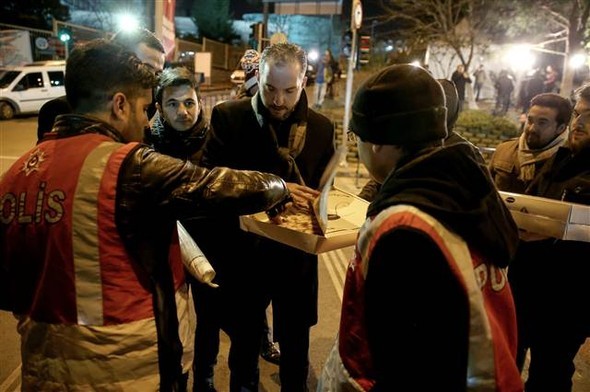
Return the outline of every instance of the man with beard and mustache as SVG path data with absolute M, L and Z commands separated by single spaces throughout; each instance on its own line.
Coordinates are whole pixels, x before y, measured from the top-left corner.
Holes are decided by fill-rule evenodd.
M 567 134 L 567 126 L 571 116 L 572 109 L 571 102 L 555 93 L 542 93 L 532 98 L 530 104 L 522 134 L 518 137 L 503 142 L 498 145 L 490 160 L 489 168 L 493 179 L 499 190 L 508 192 L 523 193 L 545 162 L 566 142 Z
M 235 219 L 222 223 L 214 222 L 206 227 L 211 240 L 198 242 L 220 276 L 220 290 L 225 286 L 228 292 L 222 308 L 232 342 L 229 361 L 231 390 L 236 390 L 237 375 L 251 382 L 240 386 L 257 391 L 258 377 L 258 359 L 264 311 L 270 297 L 273 305 L 274 331 L 281 350 L 279 372 L 282 391 L 306 391 L 309 366 L 309 339 L 310 327 L 317 323 L 318 275 L 318 256 L 239 230 L 239 221 Z M 202 164 L 206 167 L 226 166 L 232 168 L 255 169 L 279 175 L 287 182 L 296 208 L 308 209 L 310 202 L 319 195 L 318 189 L 322 174 L 335 151 L 333 125 L 329 119 L 309 108 L 305 91 L 307 62 L 306 53 L 299 46 L 289 43 L 277 43 L 266 48 L 261 56 L 258 73 L 259 91 L 250 99 L 232 100 L 216 105 L 212 111 L 209 136 L 203 151 Z M 249 368 L 238 368 L 233 358 L 247 358 L 250 364 Z M 240 246 L 226 246 L 235 242 L 241 238 Z
M 367 79 L 358 89 L 353 104 L 349 132 L 358 145 L 359 158 L 371 174 L 382 186 L 369 207 L 366 220 L 359 232 L 353 256 L 347 271 L 338 336 L 322 373 L 317 391 L 393 391 L 408 384 L 421 391 L 464 391 L 469 390 L 522 391 L 522 382 L 515 362 L 516 344 L 516 320 L 511 291 L 506 278 L 506 268 L 518 246 L 518 230 L 485 168 L 467 143 L 443 144 L 447 136 L 445 98 L 441 85 L 425 69 L 409 64 L 388 66 Z M 424 370 L 425 352 L 432 366 Z
M 525 242 L 509 270 L 509 280 L 513 288 L 519 317 L 519 334 L 527 338 L 518 344 L 521 350 L 530 349 L 530 362 L 526 384 L 526 391 L 570 391 L 572 387 L 572 377 L 575 371 L 574 358 L 590 333 L 590 313 L 586 310 L 590 300 L 590 292 L 587 286 L 587 279 L 590 274 L 590 264 L 587 259 L 590 249 L 590 237 L 583 241 L 549 239 Z M 590 205 L 590 85 L 584 85 L 576 93 L 577 101 L 574 108 L 567 140 L 546 163 L 526 190 L 526 194 L 581 204 Z

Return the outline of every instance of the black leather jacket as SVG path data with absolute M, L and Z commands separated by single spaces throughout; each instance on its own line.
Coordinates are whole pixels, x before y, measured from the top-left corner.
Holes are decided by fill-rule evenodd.
M 178 327 L 172 275 L 168 261 L 168 252 L 177 219 L 192 217 L 247 214 L 271 209 L 283 202 L 289 195 L 285 182 L 279 176 L 255 171 L 240 171 L 221 167 L 210 170 L 157 152 L 147 145 L 139 144 L 126 157 L 121 167 L 117 184 L 115 220 L 117 228 L 129 253 L 142 269 L 138 274 L 145 277 L 154 294 L 154 310 L 158 334 L 158 347 L 161 384 L 161 390 L 175 390 L 182 371 L 180 363 L 182 348 L 178 335 Z M 102 121 L 92 117 L 69 114 L 58 116 L 52 132 L 46 138 L 58 138 L 77 137 L 89 133 L 103 134 L 118 142 L 126 142 L 118 131 Z

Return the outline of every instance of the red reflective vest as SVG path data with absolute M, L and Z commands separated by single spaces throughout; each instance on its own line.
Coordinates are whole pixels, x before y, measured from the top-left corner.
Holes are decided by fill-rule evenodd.
M 132 386 L 138 390 L 158 390 L 159 384 L 157 341 L 152 299 L 147 276 L 139 265 L 127 253 L 115 224 L 117 181 L 122 163 L 137 143 L 122 144 L 100 134 L 85 134 L 74 137 L 48 141 L 38 145 L 20 159 L 5 173 L 0 190 L 2 213 L 0 217 L 5 228 L 8 260 L 12 263 L 16 312 L 20 319 L 18 328 L 22 339 L 22 358 L 23 390 L 51 390 L 63 385 L 89 388 L 107 385 L 125 390 Z M 192 334 L 188 322 L 188 293 L 184 278 L 176 235 L 170 259 L 175 282 L 181 341 L 186 348 L 184 368 L 188 371 L 192 357 Z
M 431 216 L 411 206 L 399 205 L 384 210 L 372 220 L 367 220 L 359 235 L 354 258 L 348 269 L 344 291 L 339 335 L 324 367 L 318 390 L 334 392 L 343 391 L 369 391 L 376 383 L 369 375 L 374 374 L 371 355 L 368 345 L 364 319 L 364 285 L 372 250 L 381 236 L 400 227 L 426 234 L 439 246 L 457 280 L 463 285 L 470 308 L 468 379 L 466 385 L 468 391 L 487 391 L 514 392 L 523 390 L 519 372 L 515 364 L 516 342 L 516 319 L 513 300 L 504 270 L 484 263 L 478 257 L 473 255 L 464 241 L 446 228 Z

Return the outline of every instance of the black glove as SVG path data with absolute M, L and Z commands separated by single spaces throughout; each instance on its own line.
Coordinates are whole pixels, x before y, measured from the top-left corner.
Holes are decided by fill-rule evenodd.
M 270 209 L 266 211 L 267 216 L 271 219 L 273 219 L 286 210 L 287 206 L 286 205 L 293 202 L 293 199 L 290 193 L 285 198 Z

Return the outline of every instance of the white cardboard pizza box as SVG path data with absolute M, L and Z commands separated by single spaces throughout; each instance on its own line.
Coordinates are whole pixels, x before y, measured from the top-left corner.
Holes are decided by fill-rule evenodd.
M 322 175 L 319 186 L 320 194 L 315 200 L 310 211 L 294 218 L 305 220 L 310 224 L 315 217 L 315 231 L 310 227 L 305 232 L 287 217 L 288 222 L 278 225 L 270 221 L 265 213 L 261 213 L 240 217 L 241 228 L 246 231 L 251 232 L 313 254 L 317 254 L 349 246 L 354 245 L 358 231 L 364 222 L 369 203 L 363 199 L 339 189 L 332 187 L 339 165 L 346 153 L 346 147 L 340 147 L 335 152 Z
M 590 242 L 590 206 L 533 196 L 500 191 L 500 194 L 504 202 L 510 211 L 520 230 L 526 232 L 532 233 L 565 240 L 572 240 L 577 241 Z
M 323 234 L 313 234 L 306 232 L 302 232 L 292 228 L 275 224 L 270 221 L 265 213 L 260 213 L 240 217 L 240 223 L 242 229 L 288 245 L 312 254 L 317 254 L 349 246 L 354 245 L 358 231 L 364 222 L 368 205 L 368 202 L 356 196 L 336 188 L 332 188 L 322 194 L 318 199 L 316 215 L 319 222 L 321 214 L 326 217 Z M 325 203 L 319 203 L 319 199 L 325 199 Z M 324 204 L 324 208 L 318 206 Z

